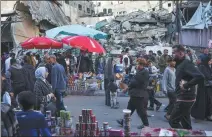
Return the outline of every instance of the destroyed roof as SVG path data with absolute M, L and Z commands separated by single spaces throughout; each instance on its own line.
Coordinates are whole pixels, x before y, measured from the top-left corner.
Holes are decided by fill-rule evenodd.
M 156 12 L 150 11 L 146 12 L 142 11 L 133 12 L 126 15 L 118 16 L 115 18 L 115 21 L 123 22 L 126 21 L 140 23 L 157 23 L 158 21 L 161 22 L 171 22 L 172 17 L 171 13 L 167 12 L 169 11 L 165 9 L 161 9 L 161 10 L 154 11 Z
M 59 4 L 52 1 L 47 1 L 49 0 L 43 1 L 32 1 L 28 0 L 26 1 L 21 1 L 25 6 L 29 7 L 29 10 L 32 16 L 32 18 L 36 23 L 40 23 L 42 21 L 47 21 L 53 25 L 57 26 L 61 26 L 70 24 L 67 18 L 61 8 Z

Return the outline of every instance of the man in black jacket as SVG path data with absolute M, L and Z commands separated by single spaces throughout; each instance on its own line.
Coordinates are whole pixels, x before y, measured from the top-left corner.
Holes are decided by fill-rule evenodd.
M 173 48 L 173 52 L 176 63 L 176 82 L 175 80 L 177 100 L 171 113 L 169 123 L 172 128 L 175 128 L 192 129 L 190 116 L 191 112 L 191 109 L 196 99 L 195 90 L 195 85 L 199 83 L 200 81 L 204 80 L 204 77 L 200 71 L 196 68 L 194 64 L 185 58 L 185 48 L 181 45 L 175 45 Z
M 128 103 L 127 109 L 131 110 L 131 116 L 135 110 L 136 110 L 143 123 L 143 125 L 138 127 L 140 129 L 144 127 L 145 126 L 149 126 L 149 124 L 147 116 L 148 95 L 147 87 L 149 82 L 149 74 L 148 70 L 143 67 L 146 66 L 147 61 L 143 58 L 140 58 L 137 64 L 137 72 L 133 79 L 131 81 L 129 85 L 128 91 L 129 93 L 130 99 Z M 123 126 L 123 120 L 118 120 L 117 122 L 121 125 Z M 126 88 L 125 92 L 127 90 Z

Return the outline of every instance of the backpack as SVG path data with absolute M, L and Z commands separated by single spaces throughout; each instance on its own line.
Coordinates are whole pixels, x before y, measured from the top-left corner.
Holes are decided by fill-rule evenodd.
M 1 103 L 1 136 L 4 137 L 20 137 L 19 130 L 18 122 L 16 118 L 15 113 L 9 105 L 4 103 Z

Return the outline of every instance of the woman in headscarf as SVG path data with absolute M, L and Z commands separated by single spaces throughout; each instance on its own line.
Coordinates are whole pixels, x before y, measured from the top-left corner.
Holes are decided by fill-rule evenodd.
M 200 83 L 199 83 L 197 92 L 197 96 L 196 101 L 191 111 L 191 116 L 195 118 L 195 119 L 199 119 L 204 120 L 205 118 L 210 121 L 212 121 L 212 71 L 210 67 L 210 63 L 211 57 L 208 55 L 206 55 L 201 58 L 201 63 L 199 66 L 199 70 L 204 74 L 205 78 L 205 80 Z
M 51 100 L 51 99 L 55 99 L 55 97 L 52 90 L 51 86 L 47 80 L 46 79 L 48 75 L 48 72 L 46 67 L 39 67 L 35 72 L 35 76 L 37 80 L 36 81 L 34 87 L 34 92 L 36 96 L 36 102 L 35 109 L 38 110 L 42 110 L 40 111 L 45 112 L 46 107 Z

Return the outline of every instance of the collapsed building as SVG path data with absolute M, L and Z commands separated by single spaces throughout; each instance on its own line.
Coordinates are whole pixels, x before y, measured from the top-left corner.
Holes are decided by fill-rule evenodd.
M 106 25 L 101 28 L 101 32 L 102 31 L 110 35 L 110 39 L 105 43 L 102 43 L 106 46 L 104 47 L 109 51 L 113 49 L 129 47 L 132 49 L 137 49 L 135 48 L 141 47 L 157 45 L 162 42 L 163 43 L 172 43 L 174 31 L 175 31 L 175 24 L 171 23 L 173 22 L 173 14 L 168 12 L 168 10 L 162 9 L 161 10 L 144 12 L 145 11 L 139 11 L 133 12 L 129 14 L 115 17 L 113 20 Z

